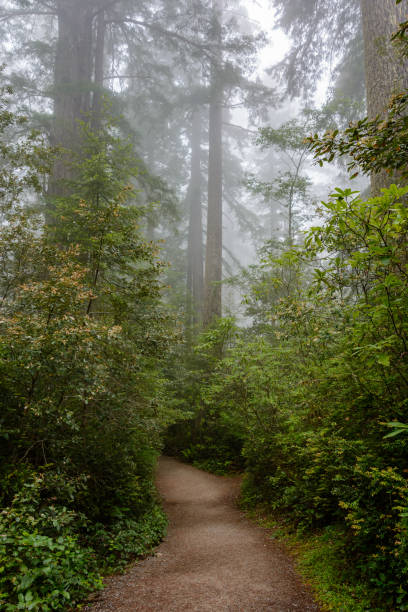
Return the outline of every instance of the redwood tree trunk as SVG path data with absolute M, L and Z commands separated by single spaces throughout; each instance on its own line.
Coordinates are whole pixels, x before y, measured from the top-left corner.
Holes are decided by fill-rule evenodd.
M 187 194 L 187 201 L 189 205 L 189 223 L 188 246 L 187 279 L 187 328 L 200 322 L 202 318 L 204 289 L 203 268 L 202 210 L 201 189 L 201 113 L 197 108 L 193 112 L 192 122 L 191 143 L 191 166 L 190 181 Z
M 223 196 L 222 143 L 223 95 L 222 72 L 221 41 L 221 13 L 219 0 L 214 1 L 214 56 L 211 69 L 211 85 L 209 119 L 209 151 L 208 174 L 208 201 L 206 255 L 205 266 L 205 290 L 204 325 L 209 325 L 216 317 L 220 317 L 222 313 L 222 294 L 221 290 L 222 272 L 222 200 Z
M 401 61 L 397 49 L 390 39 L 397 29 L 399 24 L 407 19 L 407 11 L 405 1 L 397 6 L 395 0 L 360 0 L 362 16 L 364 44 L 367 103 L 368 116 L 372 119 L 379 115 L 385 115 L 391 98 L 395 94 L 408 87 L 408 80 L 407 65 Z M 391 177 L 384 172 L 371 176 L 371 186 L 373 194 L 378 194 L 382 188 L 395 181 L 398 177 Z
M 94 80 L 94 84 L 92 106 L 92 119 L 94 128 L 98 129 L 100 126 L 102 118 L 102 106 L 103 88 L 105 49 L 105 36 L 106 30 L 105 13 L 104 9 L 100 9 L 97 17 L 96 28 L 95 59 Z
M 58 16 L 58 35 L 54 73 L 54 120 L 51 138 L 52 144 L 68 150 L 75 150 L 78 142 L 78 120 L 85 119 L 91 108 L 91 96 L 93 64 L 93 17 L 91 4 L 85 0 L 58 0 L 57 4 Z M 69 179 L 72 175 L 69 160 L 69 153 L 61 157 L 55 164 L 49 188 L 49 195 L 60 195 L 64 192 L 61 183 L 61 179 Z

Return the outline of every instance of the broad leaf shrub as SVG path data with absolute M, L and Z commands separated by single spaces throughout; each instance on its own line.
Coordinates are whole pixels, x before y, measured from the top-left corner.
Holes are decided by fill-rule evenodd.
M 101 523 L 96 523 L 89 527 L 89 541 L 100 560 L 101 569 L 106 572 L 119 568 L 125 567 L 132 558 L 142 556 L 151 551 L 152 547 L 161 541 L 167 526 L 167 518 L 160 506 L 154 505 L 138 521 L 119 509 L 114 523 L 108 527 Z
M 249 471 L 248 489 L 277 509 L 289 513 L 304 527 L 322 526 L 335 522 L 346 526 L 348 537 L 346 550 L 352 568 L 366 579 L 384 609 L 407 609 L 407 582 L 408 578 L 406 512 L 408 506 L 407 447 L 403 438 L 384 439 L 386 422 L 406 420 L 408 313 L 407 241 L 408 217 L 405 201 L 406 190 L 393 186 L 378 197 L 364 202 L 355 192 L 337 190 L 325 205 L 325 222 L 310 231 L 306 241 L 307 251 L 298 254 L 306 262 L 326 258 L 324 267 L 316 267 L 314 283 L 279 303 L 276 308 L 275 341 L 271 342 L 265 368 L 274 369 L 280 380 L 271 384 L 271 396 L 275 395 L 274 410 L 278 412 L 278 427 L 271 434 L 259 421 L 253 425 L 254 434 L 245 449 Z M 285 388 L 285 397 L 276 393 L 281 386 Z
M 1 535 L 0 540 L 0 598 L 5 610 L 47 610 L 64 609 L 87 592 L 101 587 L 102 583 L 98 569 L 94 551 L 80 542 L 80 533 L 78 523 L 86 526 L 86 518 L 65 507 L 55 505 L 55 501 L 49 500 L 49 505 L 41 502 L 41 497 L 44 493 L 44 476 L 35 473 L 20 489 L 13 499 L 10 507 L 3 509 L 0 518 Z
M 36 135 L 16 142 L 10 135 L 23 122 L 7 110 L 7 97 L 3 91 L 0 108 L 0 150 L 4 162 L 0 171 L 0 608 L 7 610 L 65 610 L 101 585 L 101 571 L 109 571 L 150 550 L 165 531 L 165 519 L 157 504 L 153 480 L 153 471 L 166 418 L 160 399 L 160 364 L 172 337 L 171 329 L 161 307 L 160 263 L 156 246 L 143 238 L 140 228 L 144 212 L 130 183 L 135 171 L 132 146 L 118 137 L 116 126 L 105 125 L 96 135 L 85 124 L 82 129 L 81 149 L 73 160 L 72 180 L 64 182 L 63 196 L 43 204 L 40 186 L 51 165 L 52 153 L 46 151 Z

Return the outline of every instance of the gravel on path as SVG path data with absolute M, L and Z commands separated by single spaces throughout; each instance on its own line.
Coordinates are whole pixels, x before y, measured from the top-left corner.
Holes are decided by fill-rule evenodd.
M 170 522 L 167 536 L 154 555 L 130 567 L 125 574 L 107 579 L 107 586 L 85 610 L 92 612 L 264 612 L 318 612 L 319 608 L 307 588 L 302 584 L 293 567 L 293 563 L 280 545 L 269 538 L 267 531 L 249 522 L 236 506 L 236 499 L 239 493 L 240 479 L 212 475 L 170 458 L 160 458 L 157 474 L 157 486 Z

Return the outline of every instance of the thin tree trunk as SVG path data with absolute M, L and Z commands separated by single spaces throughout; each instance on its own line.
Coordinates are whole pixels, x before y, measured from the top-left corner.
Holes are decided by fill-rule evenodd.
M 187 279 L 187 330 L 198 323 L 202 320 L 204 287 L 203 262 L 203 239 L 202 216 L 201 183 L 201 112 L 196 108 L 193 112 L 192 121 L 191 144 L 191 166 L 190 181 L 187 194 L 187 201 L 189 205 L 189 223 L 188 246 Z
M 292 184 L 290 190 L 288 206 L 288 244 L 291 249 L 293 245 L 293 198 L 294 184 L 292 180 Z
M 221 33 L 221 12 L 219 0 L 214 0 L 214 34 L 213 38 L 215 51 L 211 69 L 211 83 L 209 121 L 209 151 L 208 174 L 208 198 L 207 231 L 205 270 L 205 290 L 204 325 L 208 326 L 216 317 L 220 317 L 222 313 L 222 295 L 221 291 L 222 271 L 222 204 L 223 192 L 222 183 L 223 179 L 222 160 L 223 87 L 222 80 Z
M 407 19 L 407 12 L 405 2 L 397 6 L 395 0 L 361 0 L 361 7 L 364 43 L 367 104 L 368 116 L 372 119 L 378 116 L 385 116 L 391 97 L 408 87 L 408 74 L 406 62 L 402 62 L 397 49 L 390 39 L 397 29 L 399 24 Z M 384 171 L 371 176 L 371 188 L 374 195 L 378 194 L 382 188 L 398 180 L 397 176 L 391 177 Z

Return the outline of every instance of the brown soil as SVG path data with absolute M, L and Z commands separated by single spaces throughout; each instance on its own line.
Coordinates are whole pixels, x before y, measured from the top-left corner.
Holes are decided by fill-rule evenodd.
M 306 612 L 319 610 L 309 592 L 296 575 L 291 561 L 280 546 L 269 538 L 266 531 L 250 523 L 236 507 L 235 501 L 239 491 L 239 479 L 214 476 L 169 458 L 162 458 L 158 466 L 157 483 L 170 522 L 167 537 L 152 557 L 134 565 L 122 576 L 115 576 L 107 581 L 107 587 L 87 610 L 125 612 L 143 611 L 172 612 L 251 612 L 273 611 L 278 612 Z

